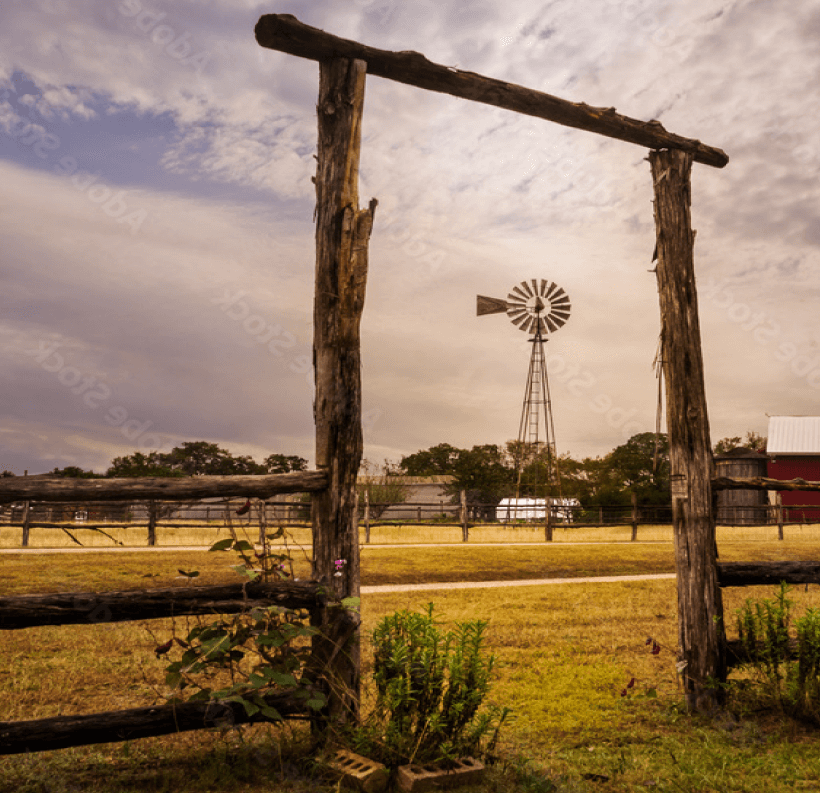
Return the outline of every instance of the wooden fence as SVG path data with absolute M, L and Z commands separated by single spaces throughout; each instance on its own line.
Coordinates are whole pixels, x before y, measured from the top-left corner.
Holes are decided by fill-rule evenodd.
M 183 616 L 237 613 L 254 608 L 276 605 L 292 609 L 307 609 L 314 620 L 330 604 L 321 586 L 315 582 L 296 583 L 282 582 L 273 584 L 255 583 L 108 592 L 70 593 L 0 597 L 0 630 L 16 630 L 45 625 L 105 625 L 109 623 Z M 118 742 L 185 731 L 247 723 L 264 720 L 261 716 L 249 717 L 240 702 L 209 701 L 162 705 L 78 716 L 62 716 L 26 721 L 0 722 L 0 755 L 56 749 L 105 742 Z M 268 694 L 266 702 L 286 718 L 309 718 L 305 700 L 286 692 Z

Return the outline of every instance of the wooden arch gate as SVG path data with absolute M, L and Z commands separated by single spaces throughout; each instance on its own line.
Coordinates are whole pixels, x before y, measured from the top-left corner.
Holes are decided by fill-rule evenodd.
M 34 500 L 55 502 L 136 499 L 192 499 L 218 496 L 269 497 L 277 493 L 312 492 L 313 582 L 267 585 L 251 593 L 226 587 L 203 587 L 200 593 L 156 592 L 146 601 L 134 602 L 135 592 L 93 594 L 92 604 L 73 594 L 0 598 L 0 629 L 88 622 L 90 607 L 116 620 L 241 610 L 251 597 L 311 610 L 315 624 L 322 629 L 313 646 L 314 659 L 332 682 L 328 717 L 343 720 L 358 711 L 359 669 L 358 616 L 339 605 L 343 598 L 359 595 L 359 552 L 356 507 L 356 480 L 362 452 L 359 326 L 365 297 L 369 242 L 377 201 L 364 210 L 358 207 L 358 173 L 365 80 L 368 73 L 541 118 L 648 147 L 654 188 L 657 264 L 667 398 L 679 623 L 679 659 L 689 709 L 710 709 L 719 703 L 721 688 L 712 682 L 726 680 L 728 647 L 724 631 L 721 587 L 783 581 L 820 583 L 820 563 L 717 564 L 713 495 L 716 488 L 820 490 L 820 483 L 714 478 L 697 310 L 690 211 L 690 174 L 693 161 L 721 168 L 729 161 L 724 151 L 667 132 L 658 121 L 640 122 L 607 109 L 569 102 L 546 94 L 430 62 L 419 53 L 382 51 L 308 27 L 289 15 L 264 15 L 256 26 L 256 39 L 262 46 L 319 61 L 316 269 L 314 328 L 316 467 L 315 471 L 259 476 L 82 480 L 10 478 L 0 481 L 0 503 Z M 204 727 L 215 720 L 209 703 L 188 703 L 174 708 L 145 708 L 119 712 L 116 731 L 105 714 L 0 724 L 0 754 L 119 740 Z M 284 714 L 300 710 L 285 698 L 275 706 Z M 231 712 L 235 721 L 246 720 L 237 705 Z M 334 561 L 346 559 L 338 576 Z
M 361 453 L 359 354 L 358 329 L 364 300 L 368 246 L 376 203 L 363 210 L 358 208 L 358 170 L 366 73 L 518 112 L 648 147 L 654 185 L 657 253 L 672 481 L 679 611 L 679 668 L 683 668 L 688 705 L 693 708 L 711 707 L 719 695 L 710 680 L 725 680 L 726 668 L 722 600 L 718 577 L 711 480 L 714 474 L 706 402 L 693 262 L 693 233 L 690 220 L 690 175 L 692 160 L 721 168 L 729 161 L 724 151 L 667 132 L 658 121 L 640 122 L 607 109 L 569 102 L 537 91 L 430 62 L 420 53 L 383 51 L 309 27 L 290 15 L 261 16 L 254 33 L 261 46 L 320 62 L 318 129 L 315 332 L 317 467 L 329 470 L 332 486 L 320 497 L 326 501 L 327 537 L 323 552 L 350 559 L 355 553 L 356 521 L 352 510 L 356 475 Z M 328 570 L 329 556 L 320 567 Z

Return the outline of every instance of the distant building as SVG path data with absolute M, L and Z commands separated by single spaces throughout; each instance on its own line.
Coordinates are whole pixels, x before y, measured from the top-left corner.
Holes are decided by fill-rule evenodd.
M 719 490 L 718 495 L 717 523 L 723 525 L 748 525 L 765 524 L 768 520 L 768 497 L 765 490 Z M 716 476 L 720 477 L 737 478 L 748 478 L 765 477 L 767 473 L 767 455 L 747 448 L 734 448 L 723 454 L 715 457 Z
M 449 515 L 457 514 L 460 507 L 452 503 L 452 495 L 446 490 L 456 479 L 451 475 L 437 475 L 435 476 L 390 476 L 389 481 L 406 488 L 404 501 L 388 506 L 380 515 L 380 519 L 389 520 L 416 519 L 429 519 L 435 514 L 445 513 Z M 385 480 L 382 476 L 361 476 L 357 477 L 357 485 L 361 487 L 369 484 L 377 486 Z
M 768 457 L 768 475 L 772 478 L 786 480 L 800 478 L 809 481 L 820 481 L 820 417 L 806 416 L 771 416 L 769 420 L 767 449 Z M 820 522 L 820 492 L 798 491 L 779 491 L 784 507 L 784 519 L 793 522 Z

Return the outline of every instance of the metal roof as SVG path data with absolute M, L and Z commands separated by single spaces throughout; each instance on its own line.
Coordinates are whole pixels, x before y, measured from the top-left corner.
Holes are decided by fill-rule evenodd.
M 770 456 L 780 454 L 811 455 L 820 455 L 820 416 L 769 416 L 767 452 Z

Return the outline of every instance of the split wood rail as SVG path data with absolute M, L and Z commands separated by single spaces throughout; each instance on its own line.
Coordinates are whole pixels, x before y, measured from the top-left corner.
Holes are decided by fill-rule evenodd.
M 322 612 L 331 605 L 322 586 L 315 582 L 282 582 L 273 584 L 257 583 L 106 592 L 68 593 L 0 597 L 0 630 L 13 630 L 52 625 L 104 625 L 117 622 L 195 615 L 228 614 L 274 605 L 309 611 L 313 622 L 319 620 Z M 265 720 L 260 716 L 250 717 L 240 702 L 209 701 L 171 704 L 84 715 L 62 716 L 26 721 L 0 722 L 0 755 L 44 751 L 91 744 L 123 741 L 214 727 L 223 727 Z M 266 695 L 266 702 L 285 718 L 310 718 L 304 700 L 286 691 Z

